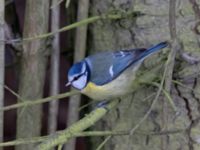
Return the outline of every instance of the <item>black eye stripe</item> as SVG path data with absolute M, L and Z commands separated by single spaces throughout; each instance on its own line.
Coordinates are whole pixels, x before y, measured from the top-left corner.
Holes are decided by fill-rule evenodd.
M 85 74 L 86 73 L 83 73 L 79 75 L 74 77 L 73 81 L 75 81 L 81 77 L 81 76 Z
M 74 81 L 78 79 L 79 77 L 77 75 L 75 78 L 74 76 Z

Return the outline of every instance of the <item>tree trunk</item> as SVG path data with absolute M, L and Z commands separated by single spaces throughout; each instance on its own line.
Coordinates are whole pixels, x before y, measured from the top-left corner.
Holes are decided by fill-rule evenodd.
M 30 100 L 34 100 L 42 97 L 43 93 L 43 90 L 45 75 L 47 56 L 45 40 L 36 39 L 38 40 L 26 41 L 23 42 L 23 52 L 21 60 L 21 70 L 20 77 L 19 94 L 24 101 Z M 49 0 L 27 0 L 26 3 L 24 30 L 23 36 L 24 38 L 31 37 L 42 34 L 46 33 L 48 29 L 49 5 Z M 18 109 L 17 124 L 17 138 L 25 138 L 32 137 L 40 135 L 41 125 L 41 117 L 42 109 L 41 105 L 35 105 L 37 106 L 26 107 Z M 17 146 L 17 150 L 29 150 L 33 149 L 33 144 L 27 144 L 29 145 Z
M 129 130 L 137 125 L 140 125 L 136 133 L 130 136 L 113 136 L 106 143 L 104 147 L 105 150 L 161 150 L 174 150 L 178 149 L 185 150 L 196 150 L 200 149 L 199 142 L 199 134 L 200 126 L 199 122 L 200 118 L 200 113 L 199 109 L 200 105 L 200 96 L 197 92 L 200 87 L 200 80 L 198 75 L 200 71 L 199 67 L 200 49 L 198 45 L 200 41 L 199 30 L 198 32 L 199 19 L 200 19 L 197 12 L 194 18 L 194 11 L 198 12 L 198 7 L 197 2 L 195 5 L 195 0 L 183 0 L 176 3 L 176 24 L 177 37 L 182 45 L 179 49 L 178 53 L 179 61 L 175 61 L 175 68 L 173 71 L 173 80 L 177 80 L 185 85 L 171 83 L 170 90 L 170 94 L 177 109 L 176 113 L 166 97 L 162 94 L 156 103 L 145 121 L 140 124 L 140 122 L 148 111 L 155 98 L 152 94 L 156 94 L 157 88 L 145 85 L 131 95 L 128 95 L 122 99 L 120 105 L 116 110 L 109 113 L 96 127 L 96 129 L 107 130 Z M 132 48 L 137 47 L 149 47 L 150 45 L 158 43 L 162 41 L 171 40 L 173 44 L 175 39 L 171 36 L 169 26 L 169 1 L 153 0 L 149 1 L 129 0 L 102 1 L 96 0 L 92 0 L 91 13 L 92 15 L 96 15 L 106 13 L 133 11 L 140 11 L 146 15 L 136 18 L 136 20 L 130 17 L 114 21 L 104 20 L 94 23 L 90 28 L 91 38 L 90 40 L 92 44 L 90 46 L 91 52 L 105 50 L 115 50 Z M 145 71 L 149 68 L 159 65 L 159 56 L 163 57 L 167 56 L 166 51 L 152 56 L 144 62 Z M 97 140 L 94 137 L 92 150 L 101 144 L 101 140 Z M 163 125 L 163 118 L 167 118 L 166 122 Z M 191 52 L 192 56 L 188 55 L 186 51 Z M 190 29 L 195 26 L 194 30 Z M 161 138 L 164 134 L 165 138 Z M 166 104 L 163 105 L 164 100 Z M 174 43 L 178 46 L 178 43 Z

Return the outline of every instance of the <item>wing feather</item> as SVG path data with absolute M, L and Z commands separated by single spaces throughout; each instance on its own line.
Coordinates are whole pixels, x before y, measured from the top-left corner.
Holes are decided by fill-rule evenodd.
M 90 81 L 91 81 L 97 85 L 102 85 L 107 83 L 111 81 L 115 78 L 119 76 L 135 59 L 137 57 L 143 52 L 146 50 L 144 49 L 133 49 L 131 50 L 123 50 L 112 52 L 102 52 L 95 55 L 92 55 L 86 58 L 86 62 L 87 62 L 90 69 Z
M 103 85 L 111 81 L 117 77 L 127 68 L 131 65 L 133 65 L 143 60 L 149 55 L 159 50 L 168 46 L 168 42 L 162 42 L 158 44 L 147 49 L 143 48 L 127 50 L 123 50 L 111 52 L 102 52 L 95 55 L 92 55 L 90 56 L 85 59 L 89 67 L 90 71 L 90 81 L 91 81 L 97 85 Z

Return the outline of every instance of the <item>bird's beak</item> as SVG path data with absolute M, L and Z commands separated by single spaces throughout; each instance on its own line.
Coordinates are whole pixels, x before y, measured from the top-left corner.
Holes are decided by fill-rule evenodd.
M 67 87 L 71 85 L 71 82 L 69 82 L 64 85 Z

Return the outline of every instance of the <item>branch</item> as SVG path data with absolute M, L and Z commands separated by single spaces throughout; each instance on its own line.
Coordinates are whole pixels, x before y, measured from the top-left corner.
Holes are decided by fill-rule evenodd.
M 10 40 L 8 41 L 15 42 L 25 42 L 25 41 L 27 42 L 32 40 L 36 40 L 46 38 L 50 36 L 52 36 L 57 33 L 66 31 L 76 28 L 80 26 L 87 25 L 87 24 L 95 22 L 102 19 L 103 20 L 109 19 L 112 20 L 116 20 L 132 16 L 134 17 L 138 17 L 143 15 L 145 15 L 139 12 L 129 12 L 124 14 L 120 13 L 122 14 L 104 14 L 99 16 L 95 16 L 82 20 L 78 22 L 76 22 L 72 24 L 59 29 L 57 31 L 51 32 L 44 34 L 38 35 L 34 37 L 30 37 L 22 39 L 18 39 Z
M 142 119 L 131 129 L 130 134 L 131 135 L 133 135 L 135 132 L 146 119 L 147 119 L 156 103 L 157 102 L 163 88 L 164 81 L 167 71 L 167 67 L 165 67 L 165 68 L 161 82 L 156 95 L 149 109 Z M 147 79 L 148 83 L 150 80 L 148 81 Z M 167 65 L 167 62 L 166 63 Z
M 50 94 L 51 96 L 59 94 L 59 77 L 60 59 L 60 40 L 58 32 L 57 34 L 55 34 L 52 42 L 51 55 L 50 80 Z M 48 124 L 48 133 L 50 133 L 50 134 L 55 132 L 57 128 L 57 121 L 58 109 L 59 101 L 51 101 L 49 104 Z M 57 5 L 55 4 L 59 2 L 58 0 L 52 0 L 53 5 L 56 5 L 53 9 L 51 9 L 51 31 L 55 31 L 59 29 L 60 21 L 60 5 Z
M 165 84 L 164 88 L 166 92 L 166 93 L 170 94 L 171 92 L 172 79 L 174 67 L 176 54 L 180 46 L 180 45 L 177 38 L 176 31 L 176 0 L 170 0 L 169 13 L 169 27 L 171 39 L 172 41 L 171 50 L 168 57 L 166 68 L 167 70 L 165 80 Z M 168 120 L 168 115 L 167 105 L 166 101 L 163 101 L 163 123 L 162 121 L 164 128 L 165 128 L 167 124 Z
M 176 80 L 172 80 L 173 83 L 183 87 L 184 88 L 188 89 L 197 94 L 200 94 L 200 92 L 196 90 L 195 90 L 192 88 L 182 83 L 181 82 L 181 81 Z
M 170 35 L 172 40 L 176 38 L 176 0 L 170 0 L 169 5 L 169 25 Z
M 65 7 L 68 8 L 70 4 L 71 0 L 66 0 Z
M 52 148 L 60 144 L 62 144 L 68 142 L 75 134 L 80 132 L 92 126 L 93 125 L 103 117 L 107 112 L 116 107 L 119 102 L 120 101 L 114 100 L 115 101 L 111 101 L 106 107 L 106 108 L 101 107 L 96 109 L 89 114 L 85 117 L 74 124 L 65 130 L 61 131 L 63 132 L 52 136 L 47 140 L 46 140 L 42 143 L 37 146 L 35 150 L 47 150 Z
M 88 131 L 77 133 L 73 136 L 76 137 L 91 137 L 108 136 L 126 136 L 130 134 L 130 130 L 123 130 L 119 131 L 115 130 L 117 131 Z M 34 137 L 30 138 L 20 139 L 15 140 L 2 143 L 0 143 L 0 147 L 14 146 L 17 145 L 26 144 L 42 142 L 46 140 L 51 136 L 49 134 L 48 136 Z M 187 129 L 177 129 L 175 130 L 169 130 L 156 132 L 152 131 L 136 131 L 135 134 L 140 135 L 158 136 L 162 135 L 179 134 L 183 132 L 187 131 Z M 61 134 L 62 132 L 63 131 L 59 131 L 54 134 Z
M 109 136 L 105 138 L 102 143 L 98 146 L 96 150 L 101 150 L 104 146 L 111 138 L 113 136 Z
M 4 105 L 4 81 L 5 73 L 4 75 L 5 71 L 5 44 L 4 42 L 0 42 L 0 107 L 1 109 Z M 5 23 L 4 17 L 5 13 L 5 0 L 1 0 L 0 3 L 0 40 L 4 41 L 5 37 L 4 25 Z M 4 117 L 4 116 L 3 112 L 0 112 L 0 142 L 4 141 L 3 140 L 3 127 L 4 121 L 3 123 Z
M 166 73 L 164 89 L 165 89 L 166 93 L 170 94 L 171 92 L 172 79 L 174 67 L 175 59 L 178 48 L 177 45 L 179 45 L 177 38 L 176 31 L 176 0 L 170 0 L 169 3 L 169 26 L 170 34 L 172 42 L 172 45 L 171 50 L 168 57 L 166 68 L 167 72 Z M 168 97 L 166 97 L 162 104 L 162 128 L 163 130 L 168 129 L 167 125 L 169 116 L 168 115 L 168 106 L 166 102 L 167 98 Z M 167 138 L 168 137 L 164 136 L 161 139 L 161 146 L 163 150 L 165 150 L 167 146 Z
M 15 104 L 11 105 L 1 108 L 0 107 L 0 111 L 5 111 L 15 109 L 21 107 L 25 107 L 34 105 L 44 103 L 57 99 L 59 99 L 71 96 L 72 95 L 78 94 L 80 92 L 76 91 L 71 91 L 73 92 L 69 92 L 61 94 L 60 94 L 53 96 L 52 96 L 45 98 L 41 99 L 33 100 L 22 102 Z
M 13 90 L 6 85 L 4 85 L 4 88 L 17 98 L 20 100 L 24 100 L 19 96 L 21 95 L 18 94 Z M 3 85 L 3 84 L 2 83 L 2 85 Z
M 15 104 L 3 107 L 4 108 L 0 108 L 0 111 L 5 111 L 15 109 L 21 107 L 30 106 L 39 104 L 44 103 L 57 99 L 59 99 L 67 97 L 80 93 L 79 91 L 71 91 L 73 92 L 69 92 L 60 94 L 53 96 L 52 96 L 45 98 L 34 100 L 23 102 L 22 102 Z M 163 66 L 162 64 L 155 67 L 150 71 L 149 70 L 147 74 L 146 72 L 148 71 L 139 70 L 136 75 L 137 76 L 137 80 L 135 80 L 134 84 L 134 88 L 135 90 L 139 88 L 141 84 L 147 83 L 147 82 L 151 81 L 157 77 L 157 74 L 155 74 L 159 72 L 159 71 Z

